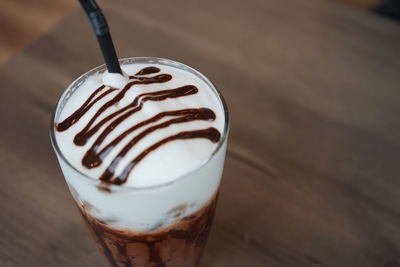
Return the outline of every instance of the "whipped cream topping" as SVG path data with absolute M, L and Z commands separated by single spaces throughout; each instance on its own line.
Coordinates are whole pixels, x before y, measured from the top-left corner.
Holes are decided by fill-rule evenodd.
M 152 186 L 170 182 L 194 170 L 206 162 L 215 150 L 224 128 L 224 114 L 222 104 L 215 91 L 202 79 L 190 72 L 170 66 L 140 63 L 121 66 L 125 75 L 104 72 L 90 76 L 70 97 L 57 120 L 57 130 L 55 136 L 60 149 L 69 162 L 77 169 L 91 178 L 125 186 L 138 187 Z
M 115 88 L 120 89 L 124 88 L 129 81 L 129 75 L 124 72 L 124 70 L 122 74 L 116 73 L 109 73 L 107 70 L 102 76 L 102 81 L 105 86 L 107 86 Z

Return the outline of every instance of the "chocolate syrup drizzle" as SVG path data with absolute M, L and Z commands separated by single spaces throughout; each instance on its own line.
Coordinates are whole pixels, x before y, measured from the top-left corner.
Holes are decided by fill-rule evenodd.
M 147 148 L 132 160 L 124 169 L 120 175 L 115 177 L 115 170 L 119 162 L 130 150 L 136 144 L 142 139 L 151 133 L 174 124 L 188 122 L 198 120 L 213 121 L 216 117 L 215 113 L 210 109 L 206 108 L 190 109 L 185 109 L 162 112 L 129 128 L 122 133 L 100 150 L 100 147 L 106 138 L 117 126 L 128 118 L 141 110 L 146 101 L 162 101 L 171 98 L 177 98 L 198 93 L 198 87 L 191 85 L 187 85 L 171 89 L 145 93 L 141 94 L 133 99 L 131 103 L 96 122 L 100 115 L 112 106 L 116 105 L 134 85 L 143 84 L 164 83 L 171 80 L 172 76 L 168 74 L 161 74 L 150 77 L 144 77 L 142 76 L 160 72 L 160 69 L 156 67 L 146 67 L 138 72 L 134 75 L 128 78 L 133 79 L 110 100 L 103 104 L 80 132 L 78 132 L 74 138 L 74 144 L 78 146 L 84 146 L 92 136 L 100 130 L 105 125 L 109 123 L 97 138 L 91 147 L 85 154 L 82 160 L 82 164 L 89 169 L 96 167 L 102 164 L 102 160 L 125 138 L 134 131 L 151 123 L 157 122 L 166 117 L 173 117 L 171 119 L 148 128 L 131 139 L 112 161 L 101 176 L 100 180 L 104 183 L 120 185 L 126 182 L 133 168 L 151 152 L 163 145 L 172 141 L 186 139 L 203 138 L 215 143 L 219 141 L 221 134 L 217 129 L 213 128 L 191 131 L 185 131 L 165 138 Z M 103 85 L 94 91 L 84 103 L 66 119 L 55 125 L 56 130 L 60 132 L 68 130 L 73 125 L 81 119 L 93 106 L 93 105 L 112 92 L 119 89 L 109 88 Z

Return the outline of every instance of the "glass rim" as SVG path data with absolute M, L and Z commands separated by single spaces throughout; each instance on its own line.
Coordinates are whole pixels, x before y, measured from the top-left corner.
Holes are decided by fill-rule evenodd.
M 157 63 L 159 64 L 178 68 L 185 71 L 188 71 L 197 76 L 210 88 L 220 101 L 222 105 L 224 116 L 224 128 L 220 139 L 217 145 L 209 156 L 200 165 L 170 181 L 154 185 L 137 187 L 133 186 L 109 184 L 102 184 L 101 186 L 112 191 L 147 191 L 165 188 L 173 185 L 183 180 L 188 177 L 193 173 L 201 169 L 210 162 L 219 151 L 220 151 L 228 136 L 230 125 L 229 111 L 225 100 L 222 94 L 217 88 L 209 79 L 196 69 L 177 61 L 169 59 L 156 57 L 131 57 L 119 59 L 121 65 L 132 63 Z M 50 137 L 52 146 L 58 156 L 71 168 L 83 177 L 85 181 L 98 187 L 101 183 L 99 179 L 90 176 L 84 173 L 73 165 L 64 155 L 58 145 L 55 135 L 55 120 L 60 103 L 63 101 L 70 89 L 78 83 L 85 81 L 90 76 L 100 72 L 106 70 L 105 63 L 92 69 L 81 75 L 68 85 L 57 101 L 53 110 L 50 123 Z

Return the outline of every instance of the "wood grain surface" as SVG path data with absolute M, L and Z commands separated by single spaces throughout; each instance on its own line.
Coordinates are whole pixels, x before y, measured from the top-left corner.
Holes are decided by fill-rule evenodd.
M 183 1 L 103 1 L 101 3 L 108 18 L 120 57 L 139 56 L 158 56 L 182 61 L 198 69 L 215 82 L 224 95 L 230 108 L 232 124 L 221 195 L 216 218 L 201 267 L 328 266 L 362 266 L 393 267 L 400 266 L 400 138 L 400 25 L 329 1 L 319 0 Z M 50 144 L 48 131 L 51 111 L 64 88 L 80 74 L 101 63 L 101 58 L 84 13 L 77 9 L 45 36 L 1 67 L 0 144 L 0 224 L 0 266 L 60 266 L 65 267 L 106 266 L 96 249 L 70 196 Z
M 29 0 L 2 0 L 0 3 L 0 33 L 1 37 L 0 46 L 0 64 L 4 63 L 14 55 L 40 36 L 49 30 L 66 15 L 69 11 L 78 6 L 78 1 L 64 0 L 37 0 L 33 1 Z
M 359 7 L 367 9 L 372 9 L 377 7 L 383 0 L 333 0 L 336 1 L 341 2 L 345 4 L 348 4 L 355 7 Z
M 53 27 L 72 9 L 80 4 L 75 0 L 37 0 L 33 1 L 29 0 L 2 0 L 0 3 L 0 33 L 1 37 L 0 48 L 0 64 L 2 64 Z M 358 7 L 369 9 L 375 8 L 381 0 L 331 0 Z

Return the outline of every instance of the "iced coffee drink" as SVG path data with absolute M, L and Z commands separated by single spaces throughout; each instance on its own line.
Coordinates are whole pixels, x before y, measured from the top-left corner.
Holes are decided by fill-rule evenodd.
M 53 116 L 51 135 L 53 144 L 68 186 L 100 250 L 112 266 L 157 267 L 192 267 L 197 266 L 210 230 L 216 205 L 225 155 L 228 127 L 228 116 L 226 106 L 221 96 L 209 80 L 192 68 L 174 61 L 156 58 L 128 58 L 120 61 L 123 74 L 109 74 L 103 65 L 83 75 L 70 85 L 60 99 Z

